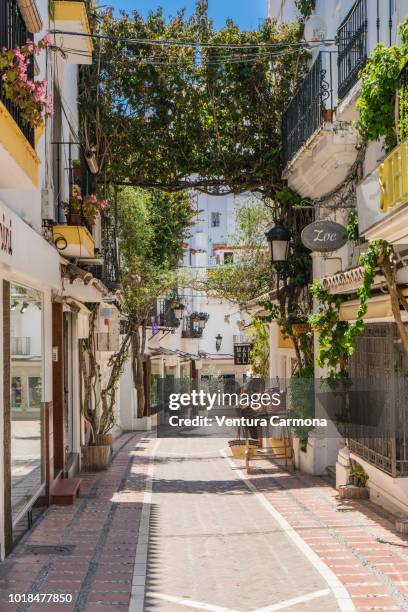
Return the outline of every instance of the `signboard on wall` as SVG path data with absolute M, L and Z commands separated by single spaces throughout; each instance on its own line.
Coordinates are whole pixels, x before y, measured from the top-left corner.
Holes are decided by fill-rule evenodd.
M 250 353 L 253 345 L 247 344 L 234 344 L 234 365 L 248 365 L 250 362 Z
M 322 220 L 310 224 L 303 229 L 301 236 L 302 243 L 309 249 L 314 252 L 331 252 L 339 249 L 346 244 L 347 240 L 345 227 L 333 221 L 327 220 Z

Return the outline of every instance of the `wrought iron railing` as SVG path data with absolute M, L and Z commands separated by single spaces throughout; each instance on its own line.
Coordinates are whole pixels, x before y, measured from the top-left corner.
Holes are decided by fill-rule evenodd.
M 338 46 L 338 98 L 342 100 L 358 80 L 360 71 L 364 66 L 367 60 L 367 29 L 368 25 L 366 0 L 358 0 L 353 7 L 340 26 L 337 32 Z
M 408 386 L 408 359 L 398 339 L 398 333 L 395 324 L 367 324 L 364 331 L 357 339 L 356 351 L 350 359 L 349 370 L 353 383 L 361 386 L 364 392 L 349 395 L 350 431 L 347 436 L 350 450 L 372 465 L 394 477 L 406 477 L 408 473 L 408 413 L 407 408 Z
M 102 281 L 108 289 L 112 291 L 118 288 L 119 284 L 119 269 L 120 265 L 119 254 L 119 249 L 117 233 L 117 224 L 115 218 L 107 214 L 103 214 L 102 219 L 102 233 L 100 255 L 103 261 L 102 265 L 97 266 L 93 266 L 89 268 L 94 277 Z
M 291 161 L 298 151 L 321 126 L 325 118 L 325 111 L 328 111 L 328 117 L 331 121 L 334 104 L 333 77 L 333 52 L 320 52 L 310 70 L 297 91 L 283 115 L 282 126 L 283 152 L 283 159 L 285 167 Z
M 27 38 L 32 38 L 32 35 L 28 32 L 24 21 L 22 17 L 16 0 L 1 0 L 0 5 L 0 48 L 12 49 L 17 46 L 22 46 L 27 42 Z M 6 98 L 2 89 L 2 80 L 0 77 L 0 98 L 29 143 L 33 148 L 35 143 L 34 136 L 34 129 L 28 124 L 23 122 L 21 115 L 21 111 Z M 32 61 L 28 66 L 27 75 L 30 80 L 34 77 L 34 62 Z
M 81 205 L 79 212 L 75 212 L 77 207 L 73 203 L 74 189 L 78 189 L 82 197 L 91 194 L 94 190 L 94 178 L 89 170 L 82 147 L 78 143 L 66 142 L 53 142 L 53 149 L 54 175 L 54 185 L 57 209 L 56 213 L 57 223 L 79 224 L 88 225 L 84 216 Z
M 180 323 L 175 314 L 174 310 L 171 306 L 170 300 L 165 299 L 159 299 L 156 303 L 151 312 L 150 317 L 150 321 L 152 329 L 161 327 L 172 328 L 177 328 Z
M 197 318 L 190 316 L 183 317 L 182 338 L 201 338 L 203 334 L 204 327 L 200 326 L 199 320 Z
M 31 347 L 30 337 L 11 337 L 11 354 L 15 356 L 25 356 L 30 355 L 30 351 Z

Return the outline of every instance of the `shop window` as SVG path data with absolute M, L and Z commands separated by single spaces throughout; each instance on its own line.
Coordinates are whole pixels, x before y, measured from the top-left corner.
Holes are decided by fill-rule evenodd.
M 212 212 L 211 215 L 211 227 L 216 228 L 216 227 L 220 227 L 220 223 L 221 213 L 219 212 Z
M 41 407 L 43 388 L 43 301 L 41 292 L 11 283 L 10 288 L 10 371 L 11 439 L 11 498 L 13 523 L 17 522 L 33 500 L 40 495 L 44 480 L 42 432 L 43 428 Z

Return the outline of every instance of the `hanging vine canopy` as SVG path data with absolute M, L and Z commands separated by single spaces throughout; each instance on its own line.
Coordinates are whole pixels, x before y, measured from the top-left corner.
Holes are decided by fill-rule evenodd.
M 81 98 L 84 137 L 88 147 L 95 147 L 102 174 L 108 182 L 128 182 L 141 187 L 158 187 L 173 191 L 192 186 L 211 193 L 257 191 L 271 195 L 281 182 L 281 114 L 304 72 L 308 53 L 298 46 L 301 28 L 298 22 L 281 26 L 267 19 L 256 31 L 242 31 L 229 20 L 221 30 L 215 30 L 207 14 L 207 2 L 202 0 L 197 5 L 195 13 L 189 18 L 182 11 L 174 18 L 166 20 L 161 10 L 151 12 L 145 20 L 136 11 L 130 16 L 123 13 L 118 18 L 109 10 L 100 14 L 94 23 L 95 38 L 94 63 L 82 69 Z M 200 43 L 195 46 L 185 45 L 186 41 Z M 161 43 L 169 40 L 176 44 Z

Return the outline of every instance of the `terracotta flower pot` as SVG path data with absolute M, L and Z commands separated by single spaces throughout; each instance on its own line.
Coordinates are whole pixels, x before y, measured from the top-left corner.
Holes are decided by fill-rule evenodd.
M 73 174 L 74 178 L 79 179 L 81 176 L 81 167 L 79 166 L 74 166 L 73 169 Z
M 294 334 L 299 335 L 310 332 L 311 328 L 309 324 L 305 323 L 298 323 L 292 325 L 292 330 Z
M 80 213 L 69 213 L 67 216 L 67 221 L 69 225 L 73 225 L 76 226 L 81 225 L 81 217 Z

